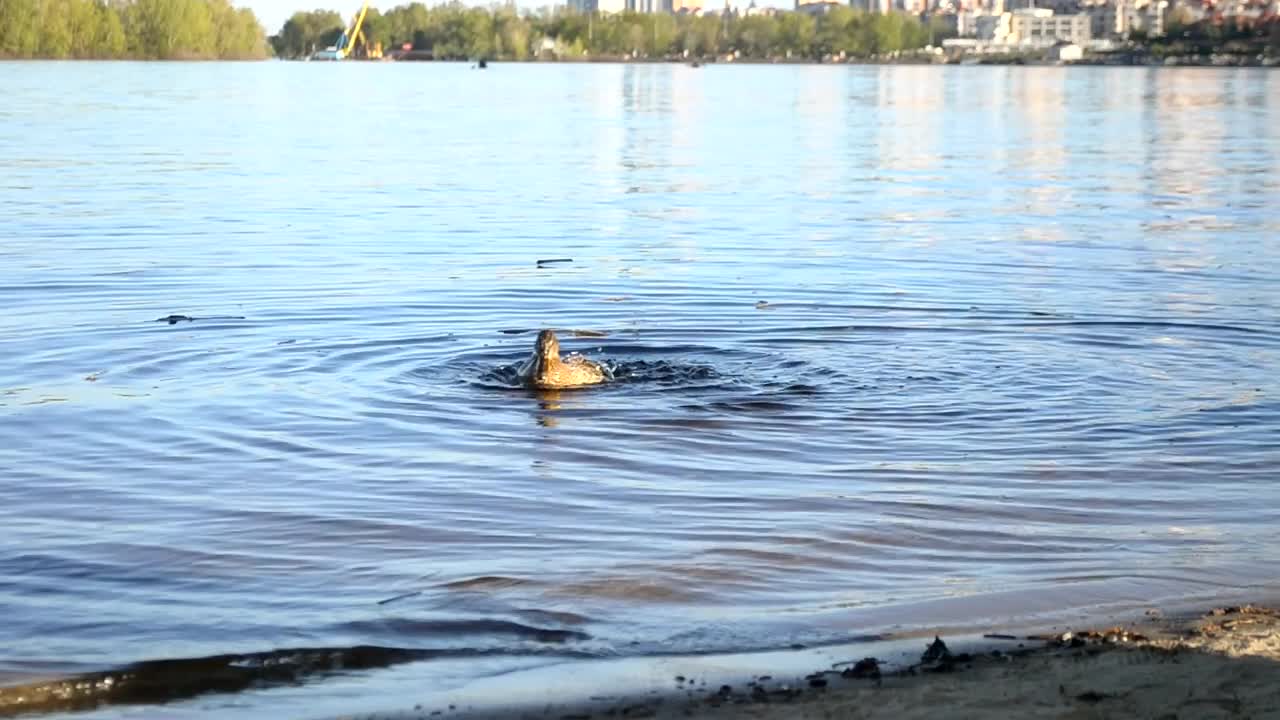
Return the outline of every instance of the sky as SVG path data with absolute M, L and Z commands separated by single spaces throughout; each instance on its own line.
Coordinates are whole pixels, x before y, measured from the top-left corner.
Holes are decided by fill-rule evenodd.
M 251 8 L 269 35 L 278 32 L 285 21 L 295 12 L 301 10 L 336 10 L 349 22 L 364 0 L 234 0 L 235 6 Z M 565 4 L 565 0 L 517 0 L 517 5 L 522 8 L 532 8 L 544 6 Z M 371 6 L 386 11 L 400 5 L 408 4 L 411 0 L 371 0 Z M 757 6 L 790 7 L 794 5 L 793 0 L 757 0 Z M 490 0 L 463 0 L 467 5 L 489 6 Z M 744 7 L 749 4 L 749 0 L 731 0 L 730 5 Z M 439 4 L 443 0 L 419 0 L 428 5 Z M 717 0 L 717 6 L 722 3 Z
M 253 10 L 268 34 L 275 34 L 292 14 L 300 10 L 338 10 L 347 22 L 359 9 L 364 0 L 237 0 L 234 4 L 238 7 L 246 7 Z M 379 2 L 375 0 L 371 0 L 371 6 L 384 11 L 401 4 L 407 4 L 408 0 L 395 0 Z

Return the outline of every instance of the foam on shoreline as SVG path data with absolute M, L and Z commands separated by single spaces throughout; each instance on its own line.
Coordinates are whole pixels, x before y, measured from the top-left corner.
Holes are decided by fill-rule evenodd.
M 1122 624 L 1091 627 L 1022 629 L 941 638 L 945 653 L 927 636 L 810 649 L 733 655 L 630 658 L 604 661 L 574 661 L 474 680 L 453 692 L 420 698 L 409 709 L 337 717 L 401 720 L 412 718 L 524 718 L 741 717 L 784 720 L 817 717 L 921 718 L 989 716 L 992 712 L 1027 717 L 1194 717 L 1263 716 L 1280 708 L 1280 613 L 1271 606 L 1247 605 L 1190 612 L 1150 610 Z

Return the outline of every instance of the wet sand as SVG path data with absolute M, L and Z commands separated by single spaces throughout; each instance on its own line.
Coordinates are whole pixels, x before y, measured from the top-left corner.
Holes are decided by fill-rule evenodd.
M 963 662 L 925 664 L 913 671 L 852 684 L 824 693 L 810 692 L 790 704 L 720 706 L 700 715 L 767 719 L 818 718 L 934 718 L 939 717 L 1112 718 L 1157 718 L 1280 717 L 1280 624 L 1274 612 L 1236 612 L 1202 618 L 1181 627 L 1153 628 L 1144 640 L 1105 630 L 1091 637 L 1052 642 L 1046 647 L 1021 654 L 982 655 Z
M 345 711 L 314 694 L 343 680 L 334 676 L 290 700 L 269 688 L 300 684 L 308 675 L 296 659 L 245 684 L 231 670 L 246 667 L 244 661 L 227 665 L 208 659 L 156 676 L 138 672 L 0 687 L 0 718 L 115 705 L 151 705 L 166 717 L 198 717 L 201 703 L 180 703 L 183 698 L 270 693 L 273 706 L 289 717 L 395 719 L 407 718 L 585 720 L 589 718 L 748 718 L 767 720 L 810 718 L 1164 718 L 1280 718 L 1280 604 L 1137 613 L 1123 622 L 958 634 L 864 638 L 842 645 L 723 655 L 683 655 L 544 661 L 513 672 L 459 677 L 458 685 L 444 692 L 423 692 L 421 674 L 447 660 L 398 657 L 394 661 L 362 662 L 359 653 L 343 659 L 347 687 L 338 691 Z
M 952 638 L 916 638 L 877 644 L 881 656 L 875 661 L 855 656 L 801 673 L 782 653 L 772 656 L 782 669 L 768 670 L 769 654 L 757 655 L 754 660 L 675 659 L 629 661 L 584 681 L 570 666 L 551 673 L 542 668 L 526 678 L 504 678 L 512 693 L 501 703 L 493 693 L 498 688 L 482 682 L 473 689 L 474 705 L 459 697 L 452 707 L 420 704 L 413 711 L 360 717 L 543 718 L 747 718 L 766 720 L 825 718 L 1164 718 L 1280 718 L 1280 612 L 1273 607 L 1243 606 L 1165 616 L 1153 609 L 1135 622 L 1031 635 L 1015 633 Z M 636 690 L 637 672 L 652 682 L 664 670 L 690 674 L 665 676 L 670 690 Z M 560 702 L 551 698 L 570 696 L 585 683 L 595 683 L 597 690 L 588 700 Z M 539 703 L 527 688 L 540 682 L 543 695 Z M 730 678 L 753 663 L 757 672 Z

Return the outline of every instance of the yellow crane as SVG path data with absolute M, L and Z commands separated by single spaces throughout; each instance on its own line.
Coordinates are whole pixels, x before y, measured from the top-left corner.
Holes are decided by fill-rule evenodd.
M 351 26 L 343 31 L 336 44 L 316 53 L 312 58 L 319 59 L 341 60 L 351 57 L 358 44 L 364 46 L 366 56 L 371 59 L 378 59 L 382 57 L 382 48 L 380 42 L 371 47 L 367 42 L 362 28 L 369 8 L 369 1 L 365 0 L 360 10 L 354 18 Z
M 382 55 L 380 44 L 376 48 L 370 47 L 366 40 L 362 29 L 369 5 L 368 0 L 365 0 L 349 31 L 344 33 L 345 47 L 340 39 L 339 45 L 342 49 L 341 58 L 350 57 L 358 44 L 365 46 L 367 57 L 372 58 L 378 58 Z

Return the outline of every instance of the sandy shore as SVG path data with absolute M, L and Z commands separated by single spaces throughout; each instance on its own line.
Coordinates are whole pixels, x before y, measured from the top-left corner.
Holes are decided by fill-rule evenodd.
M 373 674 L 360 671 L 304 687 L 302 668 L 277 668 L 279 678 L 258 672 L 247 685 L 231 675 L 224 658 L 204 661 L 184 670 L 196 679 L 168 672 L 145 683 L 127 673 L 0 687 L 0 718 L 115 705 L 131 705 L 130 716 L 175 718 L 208 716 L 200 696 L 232 698 L 235 691 L 272 693 L 280 717 L 393 719 L 598 720 L 625 718 L 745 718 L 768 720 L 823 718 L 1063 718 L 1144 718 L 1170 720 L 1197 718 L 1280 718 L 1280 614 L 1279 605 L 1243 606 L 1191 611 L 1148 611 L 1117 625 L 1009 629 L 984 633 L 874 637 L 842 645 L 723 655 L 679 655 L 539 662 L 518 670 L 460 677 L 450 688 L 433 691 L 422 688 L 424 666 L 410 657 L 372 664 Z M 295 696 L 262 685 L 298 687 Z M 430 672 L 441 673 L 441 660 L 427 660 Z
M 1123 628 L 1060 636 L 1041 648 L 1023 652 L 987 654 L 958 662 L 933 662 L 873 679 L 845 683 L 824 692 L 811 690 L 786 703 L 707 704 L 706 717 L 726 716 L 765 719 L 824 718 L 980 718 L 1003 717 L 1036 718 L 1280 718 L 1280 618 L 1274 610 L 1243 608 L 1181 622 L 1152 623 L 1127 634 Z
M 772 658 L 788 667 L 772 671 L 767 654 L 734 661 L 677 659 L 624 662 L 611 673 L 584 672 L 596 691 L 589 701 L 566 701 L 584 687 L 571 667 L 520 679 L 506 677 L 506 688 L 541 686 L 541 697 L 516 692 L 499 702 L 494 695 L 502 686 L 479 686 L 446 707 L 424 702 L 412 711 L 357 716 L 367 718 L 531 718 L 569 720 L 632 718 L 748 718 L 762 720 L 889 718 L 906 720 L 948 718 L 1144 718 L 1170 720 L 1197 718 L 1280 718 L 1280 611 L 1270 607 L 1242 606 L 1167 617 L 1153 610 L 1134 623 L 1038 634 L 992 634 L 951 638 L 917 638 L 878 644 L 879 658 L 850 657 L 802 672 L 781 653 Z M 743 668 L 754 666 L 755 672 L 742 675 Z M 667 689 L 653 689 L 660 679 Z

